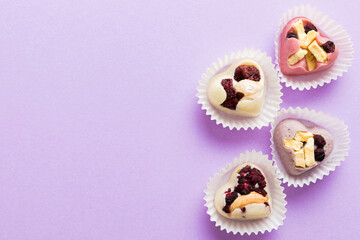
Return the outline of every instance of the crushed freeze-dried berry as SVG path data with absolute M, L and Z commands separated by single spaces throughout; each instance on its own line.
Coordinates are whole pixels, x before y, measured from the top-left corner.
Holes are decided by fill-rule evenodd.
M 228 108 L 232 110 L 236 110 L 236 107 L 239 101 L 237 96 L 235 88 L 233 86 L 232 79 L 223 79 L 221 83 L 221 84 L 224 88 L 225 92 L 226 92 L 227 96 L 225 100 L 221 105 L 226 108 Z
M 258 69 L 255 66 L 251 65 L 240 65 L 235 69 L 234 78 L 238 82 L 244 79 L 254 80 L 255 81 L 259 81 L 260 79 L 260 73 Z

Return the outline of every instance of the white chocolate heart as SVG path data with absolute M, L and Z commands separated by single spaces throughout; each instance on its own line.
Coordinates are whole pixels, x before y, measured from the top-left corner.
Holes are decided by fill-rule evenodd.
M 231 65 L 226 71 L 216 75 L 211 80 L 208 86 L 207 91 L 207 95 L 210 102 L 213 106 L 227 113 L 241 116 L 250 117 L 255 117 L 259 115 L 262 109 L 263 104 L 265 96 L 265 77 L 263 72 L 259 64 L 253 60 L 249 59 L 240 59 Z M 227 94 L 223 87 L 221 83 L 225 79 L 232 79 L 232 84 L 236 92 L 240 92 L 244 94 L 244 97 L 237 103 L 235 111 L 229 108 L 223 107 L 221 104 L 227 99 Z M 256 81 L 245 79 L 238 82 L 234 79 L 235 69 L 241 65 L 252 65 L 256 67 L 259 71 L 260 75 L 260 80 Z
M 272 200 L 270 195 L 270 191 L 268 186 L 268 182 L 265 175 L 259 167 L 252 163 L 246 162 L 237 167 L 233 172 L 230 178 L 228 183 L 219 188 L 215 195 L 214 204 L 217 211 L 224 217 L 239 220 L 244 220 L 257 219 L 264 218 L 270 215 L 272 206 Z M 266 197 L 252 190 L 248 195 L 242 195 L 238 194 L 238 196 L 235 200 L 230 206 L 230 213 L 226 213 L 223 209 L 226 204 L 226 193 L 230 188 L 233 192 L 235 188 L 238 184 L 238 178 L 239 173 L 237 173 L 247 165 L 248 165 L 252 168 L 258 169 L 265 178 L 266 186 L 264 189 L 267 193 Z

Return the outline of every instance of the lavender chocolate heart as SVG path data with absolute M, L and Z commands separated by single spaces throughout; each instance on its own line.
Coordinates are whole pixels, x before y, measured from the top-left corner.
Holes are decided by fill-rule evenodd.
M 330 155 L 334 147 L 334 140 L 332 135 L 325 129 L 307 120 L 287 119 L 283 119 L 276 127 L 274 133 L 274 140 L 275 148 L 283 165 L 289 174 L 294 175 L 299 175 L 308 171 L 318 165 Z

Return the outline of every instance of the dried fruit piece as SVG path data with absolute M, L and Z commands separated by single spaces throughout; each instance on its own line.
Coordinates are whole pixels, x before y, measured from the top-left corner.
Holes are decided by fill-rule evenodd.
M 255 174 L 251 176 L 251 182 L 254 184 L 258 183 L 263 180 L 260 175 Z
M 237 105 L 239 101 L 235 90 L 233 86 L 232 79 L 226 79 L 222 80 L 221 84 L 224 88 L 225 91 L 227 95 L 226 100 L 220 105 L 222 106 L 230 109 L 235 110 Z
M 264 189 L 260 189 L 259 188 L 255 189 L 255 191 L 256 192 L 264 196 L 264 198 L 267 194 L 267 193 Z
M 264 181 L 261 181 L 257 184 L 259 184 L 259 188 L 261 188 L 262 189 L 266 187 L 266 181 L 262 180 Z
M 224 212 L 226 213 L 230 213 L 230 205 L 225 205 L 223 209 Z
M 247 165 L 241 169 L 240 172 L 246 173 L 250 173 L 251 169 L 251 166 L 249 165 Z
M 313 30 L 317 32 L 317 28 L 311 23 L 306 23 L 304 27 L 305 33 L 307 33 L 312 30 Z
M 248 181 L 243 177 L 242 176 L 240 177 L 239 175 L 238 179 L 238 183 L 245 183 Z
M 244 96 L 244 94 L 240 92 L 237 92 L 236 95 L 237 100 L 240 101 Z
M 323 148 L 317 148 L 314 152 L 316 162 L 317 161 L 323 161 L 325 158 L 325 152 Z
M 335 46 L 334 42 L 330 41 L 328 41 L 322 45 L 322 49 L 323 48 L 325 52 L 330 53 L 336 52 L 335 51 Z
M 286 38 L 296 38 L 297 40 L 297 34 L 293 31 L 291 31 L 287 33 Z
M 317 147 L 318 148 L 323 148 L 325 146 L 326 142 L 324 138 L 325 137 L 320 136 L 322 135 L 315 134 L 314 137 L 314 143 Z
M 256 81 L 260 81 L 260 73 L 258 69 L 255 66 L 251 65 L 240 65 L 235 69 L 234 78 L 238 82 L 244 79 L 247 79 Z
M 226 205 L 231 205 L 235 200 L 238 196 L 239 195 L 235 192 L 232 192 L 230 195 L 226 196 L 225 201 L 226 201 Z

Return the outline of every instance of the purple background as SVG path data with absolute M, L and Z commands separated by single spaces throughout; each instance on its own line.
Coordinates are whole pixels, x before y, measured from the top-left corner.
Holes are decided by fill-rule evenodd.
M 0 160 L 0 239 L 239 239 L 240 235 L 227 234 L 214 226 L 206 212 L 203 192 L 210 177 L 240 153 L 253 149 L 270 154 L 269 127 L 250 131 L 231 131 L 215 124 L 197 103 L 196 88 L 201 75 L 211 63 L 226 54 L 247 47 L 260 48 L 274 59 L 274 36 L 282 14 L 300 3 L 295 1 L 144 1 L 86 0 L 42 1 L 12 1 L 0 2 L 0 108 L 1 141 Z M 353 239 L 358 233 L 360 207 L 359 180 L 359 120 L 360 116 L 359 89 L 359 63 L 355 60 L 348 73 L 321 88 L 302 92 L 284 88 L 282 107 L 296 106 L 313 108 L 340 118 L 348 124 L 352 141 L 350 155 L 342 165 L 321 181 L 300 189 L 285 187 L 288 213 L 283 225 L 276 231 L 242 239 Z M 327 0 L 300 2 L 312 3 L 339 23 L 348 31 L 357 47 L 360 34 L 357 20 L 359 1 L 332 2 Z M 360 59 L 357 51 L 354 58 Z

